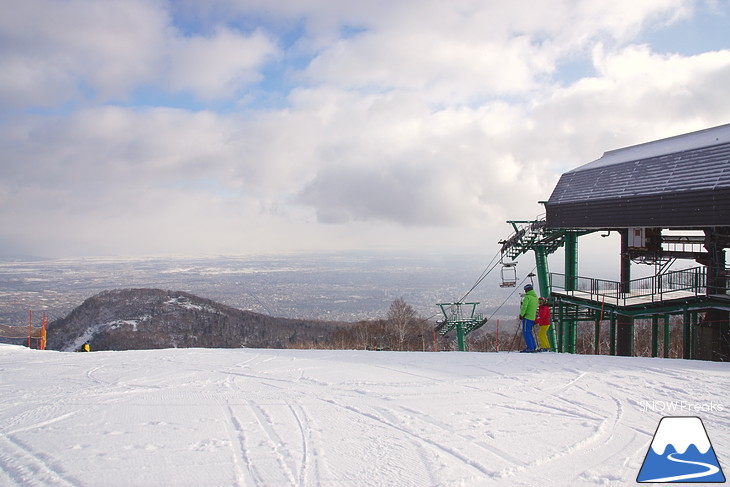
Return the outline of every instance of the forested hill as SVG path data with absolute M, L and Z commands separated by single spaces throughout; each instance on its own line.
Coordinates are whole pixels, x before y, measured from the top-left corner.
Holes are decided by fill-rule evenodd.
M 87 341 L 93 350 L 117 350 L 200 347 L 214 348 L 259 347 L 273 348 L 284 347 L 303 342 L 327 341 L 332 334 L 340 328 L 340 324 L 329 322 L 278 318 L 233 308 L 184 292 L 155 289 L 123 289 L 103 292 L 89 298 L 65 317 L 49 324 L 47 349 L 73 351 Z

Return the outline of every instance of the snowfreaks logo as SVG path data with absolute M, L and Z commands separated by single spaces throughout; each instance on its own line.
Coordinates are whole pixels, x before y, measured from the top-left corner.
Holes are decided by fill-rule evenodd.
M 725 482 L 725 478 L 700 417 L 664 417 L 660 421 L 637 478 L 637 482 L 688 482 L 721 483 Z

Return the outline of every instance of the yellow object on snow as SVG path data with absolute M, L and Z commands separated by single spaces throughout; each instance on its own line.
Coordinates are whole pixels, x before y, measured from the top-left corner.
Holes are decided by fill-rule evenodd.
M 548 337 L 548 331 L 550 326 L 541 325 L 543 326 L 539 326 L 538 339 L 538 344 L 539 348 L 544 349 L 550 349 L 550 345 Z

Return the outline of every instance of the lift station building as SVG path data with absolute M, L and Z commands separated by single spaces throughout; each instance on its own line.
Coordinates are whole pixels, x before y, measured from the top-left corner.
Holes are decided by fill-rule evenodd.
M 535 251 L 541 295 L 550 296 L 557 330 L 556 347 L 559 351 L 575 352 L 576 324 L 581 321 L 595 321 L 595 349 L 598 354 L 601 322 L 610 321 L 610 354 L 634 355 L 634 319 L 652 320 L 652 356 L 662 355 L 657 346 L 661 323 L 663 327 L 664 356 L 668 356 L 669 324 L 671 316 L 681 316 L 683 357 L 719 361 L 730 361 L 730 327 L 727 319 L 730 311 L 729 275 L 725 252 L 730 245 L 730 124 L 607 152 L 601 158 L 563 174 L 545 205 L 545 217 L 536 221 L 511 222 L 516 233 L 502 243 L 502 255 L 513 258 L 530 250 Z M 577 237 L 594 232 L 617 232 L 621 237 L 619 282 L 579 276 L 577 270 Z M 546 257 L 561 247 L 565 248 L 565 270 L 561 273 L 548 273 Z M 632 262 L 654 265 L 654 276 L 632 279 Z M 670 270 L 678 259 L 686 262 L 681 270 Z

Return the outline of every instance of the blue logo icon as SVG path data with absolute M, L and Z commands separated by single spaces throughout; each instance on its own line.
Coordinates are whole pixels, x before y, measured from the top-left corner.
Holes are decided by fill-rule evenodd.
M 726 480 L 701 419 L 697 417 L 664 417 L 660 421 L 637 478 L 637 482 L 651 482 L 656 483 L 681 482 L 724 483 Z

